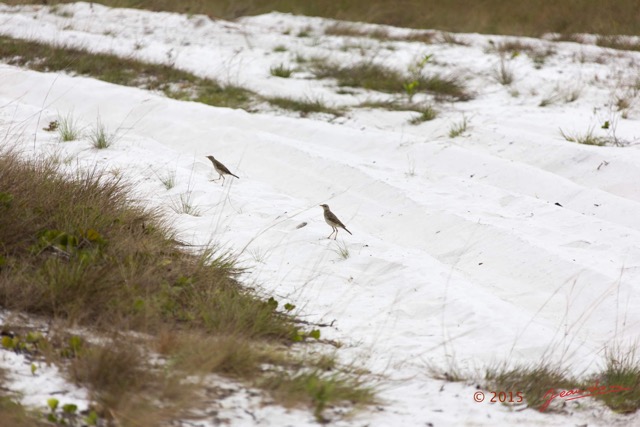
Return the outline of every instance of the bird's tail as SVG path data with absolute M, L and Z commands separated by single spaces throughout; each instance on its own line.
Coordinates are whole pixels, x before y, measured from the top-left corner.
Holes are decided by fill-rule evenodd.
M 229 174 L 237 178 L 238 179 L 240 179 L 238 176 L 232 173 Z
M 346 231 L 351 235 L 353 234 L 347 229 L 345 228 L 347 227 L 343 227 L 345 231 Z

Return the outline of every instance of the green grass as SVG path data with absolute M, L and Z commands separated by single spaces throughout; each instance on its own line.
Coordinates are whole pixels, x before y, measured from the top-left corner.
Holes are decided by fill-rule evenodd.
M 360 62 L 353 65 L 342 65 L 325 60 L 317 58 L 311 62 L 311 69 L 317 78 L 331 78 L 336 80 L 339 86 L 354 87 L 360 87 L 365 89 L 389 93 L 406 93 L 405 86 L 409 80 L 417 82 L 417 92 L 430 93 L 441 99 L 450 99 L 460 101 L 470 100 L 472 96 L 465 86 L 462 79 L 453 74 L 446 76 L 436 74 L 415 76 L 412 78 L 394 69 L 368 61 Z
M 606 353 L 606 365 L 603 370 L 583 383 L 584 388 L 595 386 L 596 383 L 601 386 L 619 387 L 629 389 L 619 392 L 602 394 L 596 397 L 614 411 L 620 413 L 632 413 L 640 410 L 640 366 L 635 351 L 624 353 L 620 351 Z
M 113 177 L 95 169 L 78 173 L 73 178 L 61 173 L 57 162 L 50 159 L 23 161 L 14 153 L 4 150 L 0 157 L 0 308 L 40 316 L 57 325 L 43 338 L 29 338 L 28 333 L 6 343 L 7 347 L 56 364 L 75 382 L 85 385 L 100 408 L 100 416 L 115 422 L 124 418 L 132 425 L 164 425 L 199 402 L 194 397 L 194 387 L 182 381 L 188 368 L 180 360 L 198 356 L 197 372 L 202 375 L 216 372 L 255 385 L 272 373 L 265 366 L 294 375 L 313 366 L 313 360 L 294 369 L 299 360 L 286 350 L 296 343 L 314 336 L 301 330 L 292 317 L 277 310 L 277 304 L 238 282 L 239 269 L 233 257 L 210 248 L 186 252 L 157 211 L 142 208 L 131 200 L 132 189 Z M 319 380 L 319 387 L 353 388 L 352 376 L 337 368 L 335 377 Z M 67 334 L 63 325 L 79 325 L 101 339 L 96 344 Z M 169 362 L 164 369 L 157 370 L 146 355 L 151 347 Z M 314 388 L 297 396 L 296 405 L 314 400 Z M 326 401 L 334 402 L 343 398 L 337 395 Z M 144 340 L 132 331 L 145 333 Z M 351 389 L 356 395 L 362 390 Z
M 166 190 L 170 190 L 175 187 L 176 183 L 176 175 L 175 171 L 171 171 L 173 172 L 166 172 L 165 174 L 161 175 L 157 175 L 160 180 L 165 188 Z
M 543 363 L 518 366 L 512 366 L 504 365 L 486 370 L 483 387 L 487 390 L 497 390 L 516 393 L 522 392 L 528 406 L 545 412 L 558 410 L 566 400 L 559 394 L 563 391 L 574 391 L 573 396 L 589 395 L 583 399 L 596 399 L 601 401 L 613 411 L 626 414 L 636 412 L 640 407 L 640 370 L 635 350 L 625 352 L 609 353 L 605 355 L 605 368 L 585 378 L 578 378 L 569 374 L 567 370 L 560 367 Z
M 283 64 L 279 64 L 278 66 L 274 66 L 270 68 L 270 74 L 273 76 L 277 77 L 286 78 L 290 77 L 293 72 L 293 70 Z
M 330 107 L 325 104 L 319 99 L 311 100 L 299 100 L 283 97 L 268 97 L 264 99 L 273 106 L 284 109 L 299 112 L 302 117 L 306 117 L 313 113 L 317 113 L 330 114 L 335 116 L 339 116 L 343 115 L 343 110 L 336 108 Z
M 487 390 L 492 390 L 510 392 L 516 393 L 521 392 L 526 400 L 526 404 L 530 407 L 539 409 L 549 399 L 545 397 L 550 389 L 565 390 L 575 389 L 578 384 L 577 380 L 570 378 L 565 370 L 541 363 L 515 367 L 502 366 L 488 369 L 485 375 L 485 386 Z M 555 407 L 551 406 L 546 411 L 551 411 Z
M 172 98 L 199 102 L 211 105 L 224 107 L 250 109 L 256 99 L 256 95 L 251 91 L 231 85 L 223 85 L 211 79 L 198 77 L 187 72 L 178 70 L 170 66 L 147 63 L 130 58 L 123 58 L 113 55 L 87 51 L 70 47 L 58 46 L 0 36 L 0 60 L 10 64 L 29 68 L 37 71 L 54 72 L 63 71 L 91 77 L 115 84 L 159 91 Z
M 450 138 L 455 138 L 462 135 L 463 133 L 467 131 L 468 127 L 468 120 L 464 115 L 462 119 L 460 122 L 454 123 L 451 126 L 448 134 Z
M 89 134 L 89 139 L 93 147 L 97 149 L 105 149 L 109 147 L 114 143 L 116 136 L 114 133 L 110 133 L 98 118 L 96 125 Z
M 573 142 L 586 145 L 601 146 L 605 146 L 608 142 L 607 138 L 595 134 L 593 128 L 590 128 L 586 133 L 580 134 L 577 133 L 573 134 L 566 133 L 560 128 L 560 134 L 566 141 Z
M 358 402 L 375 400 L 371 389 L 364 386 L 359 379 L 355 378 L 346 384 L 340 377 L 330 373 L 328 374 L 319 369 L 309 371 L 292 375 L 275 375 L 265 378 L 262 384 L 264 388 L 270 391 L 284 403 L 296 401 L 300 395 L 306 396 L 310 405 L 314 408 L 314 415 L 319 422 L 325 423 L 330 421 L 324 417 L 325 410 L 329 405 L 342 402 Z
M 77 124 L 77 120 L 73 118 L 72 114 L 70 113 L 65 116 L 59 116 L 56 129 L 58 133 L 60 141 L 65 142 L 73 141 L 78 139 L 81 135 L 81 131 Z M 50 123 L 50 129 L 52 126 Z
M 419 114 L 411 119 L 410 120 L 410 124 L 416 125 L 428 121 L 434 120 L 437 116 L 437 111 L 431 106 L 425 106 L 418 110 Z

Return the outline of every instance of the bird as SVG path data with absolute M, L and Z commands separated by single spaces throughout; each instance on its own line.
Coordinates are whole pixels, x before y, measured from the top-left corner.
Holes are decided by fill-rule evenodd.
M 221 177 L 222 178 L 224 184 L 224 175 L 231 175 L 239 179 L 240 178 L 236 175 L 230 172 L 228 168 L 223 164 L 217 160 L 211 155 L 207 156 L 206 156 L 213 164 L 213 166 L 216 172 L 220 174 L 219 175 L 218 181 Z
M 324 211 L 324 218 L 327 224 L 331 226 L 333 231 L 327 238 L 329 239 L 335 232 L 334 240 L 336 239 L 338 231 L 338 227 L 343 229 L 352 235 L 352 234 L 337 217 L 330 209 L 327 204 L 323 204 L 319 206 L 322 207 Z

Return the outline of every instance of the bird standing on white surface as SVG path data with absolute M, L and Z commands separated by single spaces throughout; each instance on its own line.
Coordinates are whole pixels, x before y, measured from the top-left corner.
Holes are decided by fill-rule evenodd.
M 327 224 L 331 226 L 333 231 L 327 238 L 330 238 L 335 232 L 334 241 L 337 237 L 338 227 L 343 229 L 351 235 L 352 234 L 337 217 L 330 209 L 327 204 L 323 204 L 319 205 L 324 209 L 324 218 Z
M 240 178 L 236 175 L 230 172 L 228 168 L 223 164 L 214 158 L 213 156 L 209 155 L 210 156 L 206 156 L 213 164 L 213 166 L 217 173 L 219 173 L 219 176 L 218 181 L 221 177 L 223 180 L 223 184 L 225 179 L 224 175 L 230 175 L 235 177 L 239 179 Z

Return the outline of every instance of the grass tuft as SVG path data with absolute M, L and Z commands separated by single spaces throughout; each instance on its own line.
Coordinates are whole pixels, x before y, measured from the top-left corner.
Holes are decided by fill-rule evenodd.
M 628 389 L 619 392 L 602 394 L 595 397 L 601 401 L 614 411 L 620 413 L 632 413 L 640 410 L 640 369 L 635 349 L 626 353 L 619 350 L 615 351 L 608 351 L 605 356 L 606 360 L 606 365 L 603 371 L 600 372 L 585 382 L 584 387 L 594 386 L 596 385 L 614 388 L 624 388 Z
M 329 406 L 343 403 L 368 402 L 375 402 L 373 390 L 367 387 L 357 378 L 346 379 L 340 374 L 327 374 L 318 368 L 307 372 L 300 373 L 293 375 L 274 375 L 264 379 L 262 386 L 273 393 L 276 398 L 286 406 L 292 406 L 298 402 L 299 396 L 303 396 L 314 409 L 314 415 L 319 422 L 325 423 L 331 421 L 325 417 L 325 411 Z
M 271 67 L 270 70 L 270 74 L 273 76 L 277 77 L 286 78 L 290 77 L 293 72 L 293 70 L 283 64 L 279 64 L 281 65 Z
M 437 117 L 437 111 L 431 106 L 425 106 L 418 110 L 419 114 L 411 119 L 409 120 L 410 124 L 417 125 L 426 121 L 431 121 Z
M 319 99 L 311 100 L 310 99 L 304 100 L 296 100 L 291 98 L 281 97 L 273 97 L 269 98 L 265 98 L 271 105 L 282 109 L 300 112 L 300 117 L 306 117 L 313 113 L 319 113 L 330 114 L 336 116 L 341 116 L 344 114 L 343 110 L 328 106 Z
M 505 86 L 509 86 L 513 83 L 515 79 L 515 75 L 510 61 L 505 59 L 504 55 L 501 55 L 499 63 L 493 71 L 493 78 L 499 83 Z
M 468 130 L 468 119 L 463 114 L 463 117 L 461 121 L 456 123 L 453 123 L 450 128 L 448 134 L 450 138 L 455 138 L 461 135 Z
M 90 132 L 89 137 L 93 147 L 97 149 L 105 149 L 111 146 L 115 140 L 116 136 L 115 133 L 108 132 L 106 128 L 102 122 L 98 118 L 95 128 Z
M 193 216 L 200 216 L 200 212 L 198 208 L 194 206 L 192 198 L 192 191 L 187 191 L 189 192 L 179 194 L 178 198 L 173 198 L 170 206 L 173 211 L 178 214 L 185 214 Z
M 595 135 L 593 128 L 589 128 L 587 132 L 583 134 L 569 134 L 560 129 L 560 134 L 566 141 L 573 142 L 586 145 L 601 146 L 605 146 L 607 143 L 607 138 Z
M 78 126 L 76 118 L 74 120 L 72 113 L 69 113 L 65 116 L 59 116 L 57 121 L 57 125 L 55 129 L 58 133 L 60 141 L 65 142 L 74 141 L 80 138 L 81 132 Z
M 165 189 L 170 190 L 175 187 L 176 183 L 176 175 L 175 171 L 173 172 L 168 172 L 165 174 L 161 176 L 159 176 L 159 178 L 165 188 Z
M 485 374 L 486 388 L 489 390 L 501 390 L 522 392 L 524 399 L 529 407 L 540 409 L 548 399 L 546 396 L 548 391 L 554 389 L 563 390 L 570 390 L 576 387 L 577 381 L 568 377 L 567 372 L 559 367 L 554 367 L 541 363 L 537 365 L 528 365 L 517 367 L 510 367 L 506 365 L 487 369 Z M 544 409 L 550 411 L 555 409 L 555 405 Z

